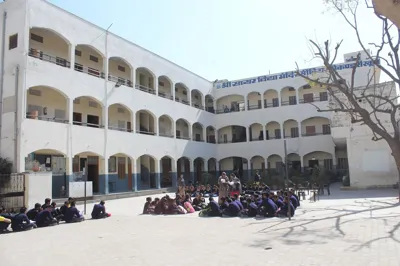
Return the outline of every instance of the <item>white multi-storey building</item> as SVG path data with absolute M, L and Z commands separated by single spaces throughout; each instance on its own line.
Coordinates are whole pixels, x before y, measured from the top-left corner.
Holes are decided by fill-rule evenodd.
M 293 71 L 236 81 L 218 81 L 213 83 L 157 55 L 90 23 L 43 0 L 14 0 L 2 2 L 2 44 L 1 70 L 4 74 L 0 83 L 1 109 L 1 156 L 11 158 L 17 172 L 32 170 L 32 159 L 37 161 L 53 172 L 53 196 L 57 196 L 58 191 L 73 174 L 82 170 L 87 165 L 88 178 L 93 184 L 93 193 L 106 193 L 141 190 L 176 185 L 176 175 L 184 174 L 187 179 L 201 181 L 203 172 L 231 171 L 236 167 L 245 178 L 250 176 L 252 171 L 259 168 L 265 176 L 270 169 L 280 170 L 284 156 L 283 138 L 286 138 L 288 158 L 293 168 L 306 168 L 317 162 L 330 169 L 348 169 L 346 148 L 337 148 L 330 128 L 331 113 L 318 113 L 313 105 L 326 106 L 328 98 L 325 88 L 312 86 L 300 77 L 296 77 Z M 359 66 L 356 82 L 360 86 L 366 83 L 365 77 L 374 66 L 365 59 Z M 350 76 L 352 63 L 350 54 L 345 56 L 346 62 L 337 66 L 344 76 Z M 321 68 L 303 70 L 309 75 Z

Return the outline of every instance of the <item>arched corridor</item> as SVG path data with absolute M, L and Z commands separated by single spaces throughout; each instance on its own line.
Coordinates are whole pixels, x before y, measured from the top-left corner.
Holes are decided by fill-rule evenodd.
M 264 92 L 263 96 L 264 102 L 264 108 L 277 107 L 279 107 L 279 94 L 276 90 L 272 89 L 268 89 L 268 90 Z
M 252 110 L 261 109 L 262 107 L 262 102 L 261 98 L 262 98 L 261 94 L 258 92 L 250 92 L 247 96 L 247 102 L 248 110 Z
M 132 76 L 132 68 L 130 64 L 124 59 L 119 57 L 110 57 L 108 63 L 108 80 L 111 81 L 118 83 L 121 85 L 127 86 L 129 87 L 133 87 Z
M 310 136 L 323 135 L 329 135 L 331 134 L 331 130 L 330 123 L 329 119 L 325 117 L 311 117 L 306 119 L 301 122 L 301 126 L 302 136 L 306 137 Z
M 156 119 L 154 115 L 150 111 L 146 110 L 141 110 L 136 112 L 136 133 L 148 135 L 156 135 Z
M 159 126 L 159 136 L 164 137 L 174 138 L 174 124 L 173 120 L 170 116 L 166 115 L 161 115 L 158 120 Z
M 181 139 L 190 140 L 191 132 L 191 128 L 189 122 L 183 119 L 178 119 L 176 122 L 176 137 L 177 139 Z
M 172 81 L 166 76 L 161 76 L 159 77 L 158 78 L 158 96 L 168 99 L 173 100 L 173 94 L 172 85 Z
M 204 142 L 204 129 L 203 125 L 197 122 L 193 124 L 192 129 L 192 139 L 195 141 L 200 142 Z
M 96 49 L 93 46 L 84 44 L 78 44 L 75 48 L 75 64 L 74 69 L 79 72 L 85 73 L 99 78 L 105 78 L 104 69 L 104 56 Z
M 203 99 L 204 99 L 203 95 L 199 90 L 195 89 L 191 91 L 191 98 L 192 106 L 201 110 L 205 110 L 204 109 Z
M 276 139 L 280 139 L 282 138 L 280 125 L 278 122 L 274 121 L 271 121 L 266 124 L 266 140 Z
M 174 182 L 174 178 L 176 181 L 175 170 L 175 165 L 174 161 L 171 157 L 167 156 L 163 156 L 160 161 L 161 177 L 161 188 L 173 187 Z
M 142 190 L 149 189 L 153 189 L 157 188 L 159 180 L 157 175 L 158 171 L 158 166 L 154 157 L 150 155 L 141 155 L 137 160 L 137 171 L 138 189 Z
M 244 98 L 242 95 L 228 95 L 217 99 L 217 108 L 216 112 L 217 114 L 235 112 L 245 111 L 245 107 Z
M 190 92 L 188 88 L 185 84 L 181 83 L 176 83 L 175 86 L 175 100 L 176 102 L 180 102 L 186 105 L 190 105 L 189 98 L 190 96 L 188 95 Z
M 264 135 L 263 126 L 261 124 L 255 123 L 251 125 L 250 124 L 249 131 L 250 137 L 250 141 L 260 141 L 264 140 Z
M 102 128 L 104 125 L 103 110 L 103 106 L 101 102 L 94 98 L 89 96 L 82 96 L 74 99 L 73 104 L 73 124 L 76 125 L 91 127 L 98 128 Z
M 113 104 L 108 107 L 108 128 L 112 130 L 131 132 L 133 131 L 132 126 L 132 111 L 125 106 L 120 104 Z
M 210 95 L 209 94 L 205 96 L 205 109 L 206 111 L 211 113 L 215 113 L 214 102 L 214 98 Z
M 116 193 L 132 191 L 134 184 L 133 180 L 134 176 L 132 166 L 132 158 L 125 154 L 119 153 L 113 155 L 108 158 L 108 193 Z
M 297 103 L 297 96 L 295 88 L 288 86 L 290 87 L 286 87 L 282 88 L 281 93 L 281 106 L 292 105 L 296 105 Z
M 155 76 L 149 69 L 142 67 L 140 67 L 136 69 L 136 83 L 135 88 L 147 93 L 154 94 L 156 93 L 155 88 L 154 79 L 155 81 Z
M 247 140 L 246 128 L 242 126 L 238 126 L 232 125 L 233 126 L 228 126 L 218 129 L 218 143 L 220 144 L 227 143 L 231 143 L 246 142 Z
M 215 133 L 216 135 L 216 129 L 214 127 L 210 126 L 208 126 L 206 130 L 207 138 L 207 143 L 211 143 L 215 144 L 216 142 Z
M 200 182 L 198 183 L 202 184 L 203 182 L 203 172 L 205 172 L 204 161 L 204 159 L 200 157 L 199 157 L 194 160 L 194 183 Z
M 185 157 L 182 157 L 177 160 L 177 177 L 179 181 L 180 179 L 180 177 L 183 176 L 186 185 L 190 183 L 188 182 L 193 182 L 192 176 L 191 173 L 191 162 L 189 158 Z
M 286 120 L 283 124 L 284 138 L 298 138 L 299 136 L 299 124 L 296 120 L 292 119 L 288 119 L 290 120 Z

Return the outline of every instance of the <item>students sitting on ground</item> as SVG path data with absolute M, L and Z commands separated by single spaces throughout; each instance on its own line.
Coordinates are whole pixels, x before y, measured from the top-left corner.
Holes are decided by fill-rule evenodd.
M 274 217 L 278 209 L 278 208 L 274 202 L 270 199 L 269 194 L 270 193 L 264 192 L 262 195 L 263 200 L 260 205 L 259 208 L 259 214 L 260 216 L 269 217 Z
M 48 207 L 47 209 L 41 210 L 37 215 L 35 219 L 35 220 L 37 227 L 43 227 L 52 226 L 58 224 L 58 221 L 51 215 L 51 211 Z
M 291 189 L 289 192 L 289 194 L 292 200 L 292 197 L 294 201 L 295 199 L 295 201 L 294 203 L 291 199 L 293 205 L 296 204 L 295 208 L 299 207 L 300 206 L 300 202 L 299 198 L 295 193 L 294 189 Z
M 204 217 L 220 217 L 222 216 L 222 212 L 218 203 L 218 202 L 215 201 L 213 197 L 210 197 L 209 199 L 209 203 L 207 207 L 201 211 L 200 210 L 199 216 Z
M 70 209 L 69 207 L 67 211 L 66 210 L 66 214 L 64 218 L 66 223 L 73 223 L 80 222 L 84 221 L 84 217 L 83 216 L 78 210 L 76 207 L 76 203 L 75 202 L 71 202 L 70 205 Z
M 292 203 L 291 202 L 288 197 L 285 197 L 284 199 L 284 203 L 280 210 L 278 214 L 281 217 L 286 217 L 288 216 L 288 212 L 289 206 L 290 204 L 290 213 L 291 217 L 293 217 L 295 213 L 295 209 Z
M 229 207 L 229 203 L 227 202 L 227 198 L 225 197 L 221 197 L 220 200 L 221 204 L 220 202 L 220 209 L 223 211 Z
M 29 219 L 29 220 L 34 221 L 36 220 L 36 216 L 41 212 L 41 209 L 42 211 L 40 203 L 36 203 L 33 209 L 29 210 L 26 214 Z
M 233 199 L 238 206 L 239 206 L 240 210 L 240 211 L 244 210 L 244 206 L 243 205 L 239 199 L 239 195 L 238 194 L 234 194 Z
M 66 214 L 66 212 L 70 205 L 70 202 L 69 201 L 65 201 L 63 206 L 60 207 L 60 212 L 62 215 L 62 219 L 60 220 L 64 220 L 64 218 Z
M 11 219 L 10 219 L 3 217 L 0 213 L 0 234 L 3 233 L 8 232 L 8 228 L 11 223 L 12 223 Z
M 183 206 L 188 213 L 194 213 L 195 211 L 195 210 L 192 205 L 191 202 L 190 196 L 188 193 L 185 197 L 185 199 L 183 205 Z
M 197 211 L 199 211 L 207 207 L 205 203 L 205 199 L 204 199 L 202 194 L 200 193 L 196 193 L 195 197 L 192 202 L 192 204 L 193 208 Z
M 240 213 L 240 208 L 237 202 L 228 197 L 226 200 L 228 203 L 228 208 L 227 208 L 223 211 L 223 215 L 226 216 L 233 217 L 237 217 Z
M 52 210 L 51 212 L 53 217 L 57 219 L 59 221 L 63 220 L 64 219 L 63 214 L 62 214 L 60 209 L 56 207 L 56 202 L 52 202 L 51 204 Z
M 293 194 L 293 193 L 289 191 L 290 192 L 286 192 L 284 193 L 285 197 L 287 196 L 296 210 L 297 206 L 298 208 L 298 202 L 296 198 Z
M 247 203 L 247 216 L 250 217 L 256 217 L 258 213 L 258 207 L 256 203 L 250 198 L 248 198 L 247 201 L 248 205 Z
M 45 202 L 41 207 L 43 210 L 48 208 L 52 208 L 51 204 L 51 200 L 50 198 L 46 198 L 45 201 Z
M 30 230 L 31 229 L 36 228 L 36 225 L 30 221 L 26 214 L 26 210 L 28 210 L 24 207 L 23 206 L 20 210 L 20 212 L 13 217 L 11 225 L 12 230 L 15 232 Z
M 274 195 L 273 198 L 274 203 L 276 204 L 278 208 L 281 208 L 283 205 L 283 201 L 277 196 L 279 195 Z
M 143 208 L 143 213 L 141 214 L 150 214 L 150 210 L 149 208 L 151 204 L 152 200 L 152 198 L 151 197 L 147 197 L 146 200 L 146 201 Z
M 102 200 L 99 204 L 95 204 L 92 211 L 91 215 L 92 219 L 99 219 L 106 218 L 111 216 L 111 214 L 107 213 L 105 207 L 105 201 Z

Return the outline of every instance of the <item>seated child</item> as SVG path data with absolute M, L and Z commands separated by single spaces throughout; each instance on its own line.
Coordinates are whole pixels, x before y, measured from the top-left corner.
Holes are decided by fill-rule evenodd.
M 192 205 L 196 211 L 199 211 L 205 208 L 206 207 L 205 200 L 203 197 L 203 195 L 199 193 L 196 193 L 196 195 L 194 199 L 193 200 Z
M 111 216 L 111 214 L 107 213 L 105 207 L 105 201 L 102 200 L 99 204 L 95 204 L 92 211 L 91 215 L 92 219 L 99 219 L 106 218 Z
M 195 211 L 195 210 L 192 205 L 191 202 L 190 196 L 187 194 L 185 197 L 184 203 L 183 205 L 185 209 L 188 213 L 194 213 Z
M 141 214 L 150 214 L 149 208 L 151 204 L 152 200 L 152 198 L 151 197 L 147 197 L 146 200 L 145 205 L 144 203 L 143 213 Z
M 84 221 L 84 217 L 83 216 L 78 210 L 76 207 L 76 203 L 75 202 L 71 202 L 70 204 L 70 208 L 67 209 L 66 214 L 64 218 L 66 223 L 73 223 L 80 222 Z

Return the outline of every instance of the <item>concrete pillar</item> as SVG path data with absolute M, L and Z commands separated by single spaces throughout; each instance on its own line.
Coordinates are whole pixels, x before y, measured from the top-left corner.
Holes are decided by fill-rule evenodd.
M 109 157 L 108 156 L 104 156 L 104 176 L 105 176 L 104 180 L 105 184 L 104 183 L 105 190 L 105 194 L 109 194 L 109 190 L 108 173 L 109 169 L 108 168 L 108 161 Z
M 301 122 L 298 122 L 298 128 L 299 134 L 298 132 L 300 139 L 302 136 L 302 131 Z
M 70 68 L 74 70 L 75 62 L 75 45 L 71 43 L 69 47 L 69 51 L 70 57 L 69 55 L 70 59 L 69 57 L 70 64 Z
M 247 127 L 246 128 L 246 140 L 248 143 L 251 139 L 250 132 L 250 128 L 251 126 Z
M 156 176 L 156 189 L 160 189 L 161 187 L 161 174 L 162 164 L 161 166 L 162 160 L 155 160 L 155 164 L 156 170 L 155 168 Z
M 193 182 L 195 182 L 194 177 L 194 161 L 192 158 L 190 161 L 190 179 L 192 182 L 192 184 L 196 184 Z
M 299 89 L 296 89 L 296 102 L 298 105 L 300 101 L 299 96 Z
M 266 125 L 264 124 L 262 125 L 263 135 L 263 140 L 266 140 Z
M 281 138 L 282 139 L 284 139 L 284 135 L 283 124 L 280 124 Z
M 133 159 L 131 159 L 132 169 L 132 174 L 133 182 L 132 180 L 133 191 L 138 191 L 138 181 L 137 164 L 137 160 Z
M 159 96 L 158 95 L 158 93 L 159 87 L 158 78 L 157 77 L 153 77 L 154 81 L 153 85 L 154 83 L 155 95 Z
M 245 111 L 249 110 L 248 109 L 248 95 L 245 95 L 244 98 Z
M 282 103 L 281 96 L 281 91 L 282 90 L 278 91 L 278 106 L 281 106 L 281 101 Z
M 133 67 L 131 70 L 131 77 L 132 87 L 135 88 L 136 82 L 136 68 Z
M 189 106 L 192 106 L 192 95 L 190 90 L 189 89 L 187 93 L 189 104 Z

